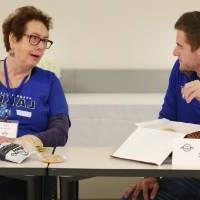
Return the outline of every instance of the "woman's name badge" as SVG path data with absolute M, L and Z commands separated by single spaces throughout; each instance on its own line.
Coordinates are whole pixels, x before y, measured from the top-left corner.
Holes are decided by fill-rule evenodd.
M 31 118 L 32 117 L 32 113 L 28 111 L 18 110 L 16 110 L 16 114 L 19 116 Z
M 0 121 L 0 136 L 3 136 L 12 138 L 16 138 L 17 137 L 18 127 L 18 121 L 14 121 L 9 120 L 5 121 Z

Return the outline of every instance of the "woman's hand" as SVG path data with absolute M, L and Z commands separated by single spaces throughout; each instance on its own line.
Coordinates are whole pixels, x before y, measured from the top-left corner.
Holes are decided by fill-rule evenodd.
M 43 147 L 43 143 L 42 142 L 38 137 L 34 135 L 29 134 L 27 135 L 26 135 L 16 138 L 14 142 L 15 143 L 20 145 L 23 146 L 23 147 L 28 149 L 38 147 Z
M 128 199 L 137 200 L 138 196 L 140 193 L 141 191 L 143 194 L 144 200 L 154 199 L 155 198 L 157 193 L 159 189 L 159 185 L 157 179 L 158 178 L 152 177 L 148 177 L 143 179 L 131 187 L 130 190 L 126 191 L 123 196 L 124 199 L 128 198 L 131 194 L 131 198 Z
M 7 142 L 12 143 L 13 143 L 16 138 L 11 138 L 4 136 L 0 136 L 0 144 Z

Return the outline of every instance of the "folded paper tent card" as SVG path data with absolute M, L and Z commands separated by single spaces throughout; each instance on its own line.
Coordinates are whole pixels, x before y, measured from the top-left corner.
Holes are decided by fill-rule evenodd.
M 160 119 L 136 124 L 138 127 L 136 129 L 114 153 L 112 156 L 114 157 L 138 161 L 150 163 L 158 165 L 161 165 L 172 152 L 173 148 L 173 141 L 179 138 L 183 138 L 186 134 L 200 130 L 200 125 L 193 124 L 189 123 L 176 122 L 165 119 Z

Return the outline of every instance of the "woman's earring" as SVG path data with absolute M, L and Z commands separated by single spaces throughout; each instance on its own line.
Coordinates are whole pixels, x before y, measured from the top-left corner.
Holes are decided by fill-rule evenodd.
M 10 55 L 10 56 L 14 57 L 15 55 L 14 49 L 10 49 L 9 53 Z

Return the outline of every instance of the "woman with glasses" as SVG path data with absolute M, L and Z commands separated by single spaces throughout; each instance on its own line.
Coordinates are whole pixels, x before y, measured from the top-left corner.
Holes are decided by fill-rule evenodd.
M 42 57 L 46 49 L 49 49 L 53 43 L 49 38 L 49 31 L 52 27 L 52 19 L 37 8 L 31 6 L 19 7 L 14 13 L 9 15 L 2 25 L 4 42 L 7 53 L 7 57 L 0 62 L 0 119 L 6 121 L 13 120 L 18 122 L 18 129 L 16 133 L 16 137 L 21 137 L 27 135 L 32 135 L 40 140 L 44 146 L 49 146 L 53 147 L 58 146 L 62 146 L 66 144 L 68 137 L 68 130 L 70 126 L 67 103 L 60 83 L 55 74 L 49 71 L 41 69 L 37 65 Z M 0 198 L 5 200 L 10 199 L 26 199 L 26 184 L 20 180 L 4 177 L 0 177 Z M 0 136 L 0 143 L 9 142 L 16 140 L 8 135 Z M 50 199 L 47 194 L 46 199 Z M 49 191 L 53 191 L 52 187 Z

